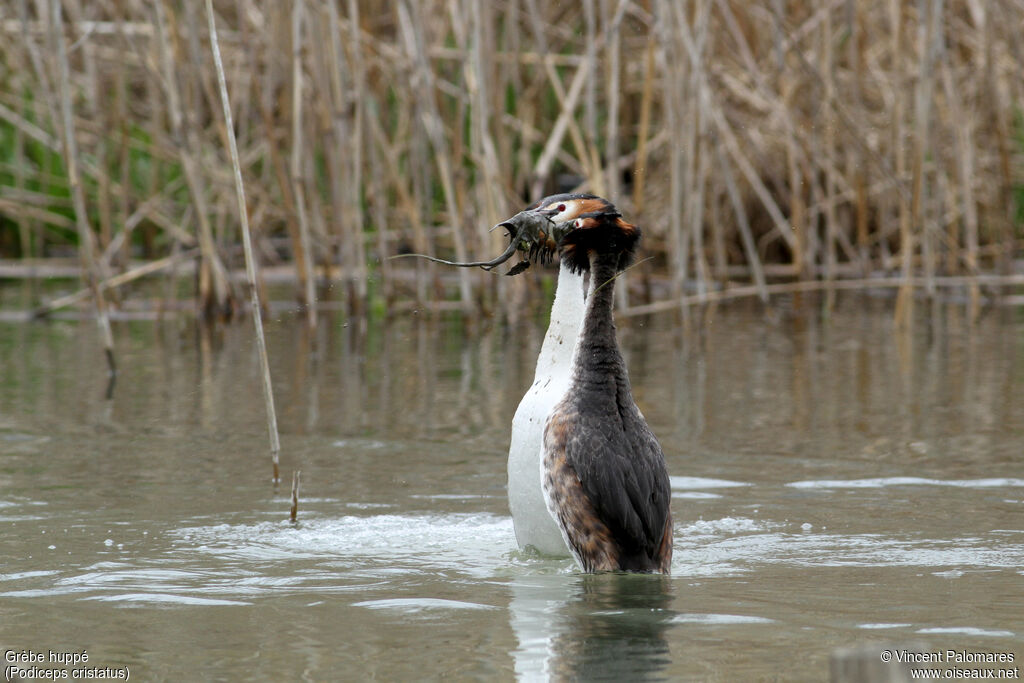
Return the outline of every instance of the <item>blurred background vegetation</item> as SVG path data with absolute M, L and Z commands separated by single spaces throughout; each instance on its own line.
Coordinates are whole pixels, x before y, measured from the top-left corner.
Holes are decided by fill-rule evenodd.
M 506 239 L 490 227 L 546 193 L 579 189 L 607 196 L 644 229 L 643 256 L 653 258 L 628 274 L 619 310 L 637 313 L 719 298 L 805 289 L 892 287 L 903 294 L 958 292 L 974 305 L 997 291 L 1017 301 L 1024 279 L 1024 3 L 1019 0 L 692 0 L 587 0 L 555 3 L 542 0 L 219 0 L 214 2 L 261 280 L 290 282 L 299 305 L 339 308 L 352 314 L 420 307 L 515 316 L 539 285 L 535 276 L 508 278 L 390 256 L 411 251 L 464 260 L 494 257 Z M 189 0 L 7 0 L 0 19 L 0 278 L 78 277 L 82 272 L 114 310 L 157 305 L 142 278 L 168 281 L 158 306 L 196 307 L 204 315 L 228 318 L 242 307 L 239 220 L 203 5 Z M 36 313 L 90 300 L 87 289 L 52 301 L 41 291 Z

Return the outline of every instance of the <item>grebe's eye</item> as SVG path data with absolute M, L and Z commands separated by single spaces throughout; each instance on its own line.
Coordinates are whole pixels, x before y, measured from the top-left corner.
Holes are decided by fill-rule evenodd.
M 559 204 L 556 210 L 560 213 L 564 211 L 565 211 L 566 208 L 565 204 Z

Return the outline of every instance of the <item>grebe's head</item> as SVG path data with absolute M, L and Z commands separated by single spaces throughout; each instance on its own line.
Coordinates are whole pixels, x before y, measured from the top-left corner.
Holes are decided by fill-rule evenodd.
M 619 256 L 618 269 L 624 269 L 631 262 L 641 233 L 638 227 L 624 221 L 616 207 L 606 199 L 591 194 L 575 193 L 552 195 L 541 200 L 526 210 L 531 213 L 543 216 L 554 224 L 551 233 L 556 238 L 562 261 L 573 271 L 580 272 L 590 270 L 590 253 L 613 254 Z

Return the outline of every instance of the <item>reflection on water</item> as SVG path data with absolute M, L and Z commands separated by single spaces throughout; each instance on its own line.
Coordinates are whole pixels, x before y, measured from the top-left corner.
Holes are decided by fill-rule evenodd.
M 518 641 L 515 655 L 517 676 L 527 681 L 551 677 L 560 680 L 660 680 L 670 661 L 667 633 L 673 614 L 669 607 L 672 601 L 673 583 L 667 576 L 603 574 L 575 577 L 568 583 L 560 577 L 538 575 L 513 582 L 509 607 L 510 619 Z
M 268 339 L 282 434 L 282 468 L 304 471 L 298 524 L 288 524 L 288 492 L 272 488 L 255 349 L 247 326 L 204 332 L 185 321 L 117 325 L 120 375 L 111 400 L 103 400 L 106 378 L 91 322 L 0 326 L 0 638 L 5 647 L 86 649 L 101 665 L 128 665 L 143 680 L 202 670 L 201 678 L 276 678 L 300 670 L 307 680 L 358 678 L 749 680 L 786 672 L 786 679 L 825 679 L 831 649 L 884 638 L 958 649 L 1018 652 L 1024 626 L 1024 320 L 995 311 L 972 329 L 956 309 L 933 309 L 909 339 L 896 340 L 887 310 L 858 298 L 828 321 L 735 307 L 716 311 L 698 334 L 685 335 L 667 318 L 622 321 L 620 330 L 638 403 L 665 447 L 672 479 L 676 547 L 671 577 L 578 574 L 572 563 L 517 551 L 505 501 L 504 460 L 511 416 L 530 379 L 544 324 L 466 334 L 460 322 L 407 319 L 361 326 L 327 320 L 312 337 L 291 317 L 269 322 Z

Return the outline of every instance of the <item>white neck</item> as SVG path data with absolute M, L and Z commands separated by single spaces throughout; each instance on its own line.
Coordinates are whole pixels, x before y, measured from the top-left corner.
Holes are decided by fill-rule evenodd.
M 535 381 L 547 377 L 556 377 L 571 374 L 573 354 L 580 332 L 586 309 L 584 294 L 584 279 L 582 274 L 574 273 L 563 264 L 559 270 L 557 287 L 550 315 L 549 327 L 539 354 L 536 368 Z
M 574 352 L 579 340 L 586 308 L 584 294 L 584 279 L 582 275 L 571 273 L 567 266 L 561 266 L 549 324 L 537 361 L 535 379 L 518 406 L 513 420 L 508 465 L 508 495 L 517 541 L 521 548 L 531 544 L 545 554 L 567 556 L 569 552 L 561 532 L 547 508 L 541 485 L 541 459 L 543 434 L 548 416 L 570 388 Z

